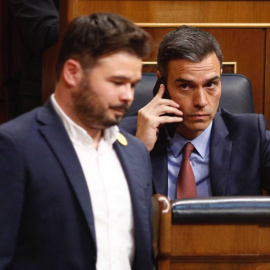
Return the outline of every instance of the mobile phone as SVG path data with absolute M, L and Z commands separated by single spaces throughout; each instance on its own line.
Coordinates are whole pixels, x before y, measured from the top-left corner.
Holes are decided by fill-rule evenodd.
M 155 96 L 157 93 L 159 89 L 161 84 L 164 84 L 165 88 L 165 91 L 162 98 L 171 99 L 171 98 L 168 91 L 167 86 L 163 77 L 159 77 L 161 78 L 158 78 L 156 83 L 153 89 L 153 95 Z M 170 124 L 166 124 L 165 127 L 167 131 L 167 132 L 172 139 L 174 135 L 177 128 L 179 124 L 180 123 L 168 123 Z M 176 116 L 173 114 L 165 114 L 168 116 Z

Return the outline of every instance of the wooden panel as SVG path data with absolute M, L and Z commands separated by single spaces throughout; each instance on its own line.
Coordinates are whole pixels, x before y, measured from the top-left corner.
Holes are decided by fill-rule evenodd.
M 257 244 L 258 234 L 258 225 L 200 225 L 188 225 L 176 225 L 172 226 L 171 235 L 177 235 L 178 241 L 172 241 L 171 252 L 171 256 L 195 254 L 197 255 L 240 254 L 250 254 L 257 253 L 258 243 Z M 236 239 L 239 241 L 232 243 L 232 239 Z
M 58 52 L 59 47 L 59 43 L 57 43 L 57 44 L 49 48 L 43 55 L 42 76 L 42 100 L 44 104 L 47 100 L 48 100 L 49 96 L 53 93 L 55 85 L 56 79 L 56 74 L 55 69 Z
M 270 244 L 269 246 L 270 233 L 269 228 L 270 227 L 261 225 L 259 229 L 258 242 L 258 252 L 261 254 L 270 254 Z
M 210 260 L 206 263 L 198 262 L 200 263 L 190 263 L 186 264 L 184 263 L 180 265 L 178 264 L 172 264 L 170 270 L 268 270 L 270 269 L 270 265 L 268 262 L 262 263 L 257 263 L 255 262 L 256 258 L 254 258 L 254 262 L 246 263 L 248 262 L 240 262 L 236 261 L 235 263 L 217 263 Z
M 202 255 L 227 254 L 241 255 L 254 254 L 270 254 L 270 247 L 269 243 L 270 235 L 270 231 L 269 226 L 260 226 L 256 224 L 249 224 L 204 225 L 201 224 L 197 225 L 190 224 L 188 225 L 173 225 L 171 231 L 171 235 L 177 235 L 179 241 L 172 241 L 171 254 L 173 256 L 181 255 L 182 256 L 192 254 L 196 254 L 196 256 Z M 238 240 L 232 243 L 232 239 L 236 239 Z
M 224 57 L 224 61 L 233 61 L 237 62 L 237 72 L 246 76 L 250 79 L 253 89 L 253 96 L 255 108 L 255 112 L 259 113 L 263 113 L 264 85 L 264 72 L 265 42 L 265 31 L 261 29 L 204 29 L 213 34 L 220 44 Z
M 224 57 L 224 61 L 237 61 L 237 72 L 246 76 L 250 79 L 253 89 L 253 96 L 255 108 L 255 113 L 263 113 L 264 87 L 264 70 L 265 48 L 265 30 L 261 29 L 204 29 L 213 34 L 220 44 Z
M 52 46 L 43 53 L 42 79 L 42 100 L 44 104 L 47 101 L 49 97 L 54 90 L 56 77 L 55 70 L 56 61 L 57 61 L 58 52 L 62 39 L 63 34 L 69 22 L 77 16 L 81 15 L 78 10 L 78 0 L 59 0 L 59 8 L 60 12 L 59 21 L 59 35 L 58 42 L 53 46 Z
M 270 225 L 267 219 L 264 225 L 253 223 L 245 223 L 241 224 L 237 222 L 233 224 L 233 221 L 228 212 L 228 220 L 231 220 L 231 224 L 218 223 L 200 224 L 199 219 L 196 223 L 184 224 L 174 224 L 172 221 L 172 208 L 169 200 L 164 196 L 157 195 L 153 196 L 158 200 L 160 208 L 160 223 L 158 267 L 159 270 L 247 270 L 266 270 L 270 269 L 270 247 L 269 243 L 270 235 Z M 200 213 L 203 221 L 205 218 L 204 213 L 205 209 Z M 209 211 L 213 210 L 209 207 Z
M 193 23 L 214 22 L 231 23 L 252 23 L 259 22 L 264 23 L 269 21 L 269 15 L 270 1 L 203 1 L 144 1 L 146 0 L 138 1 L 131 0 L 123 1 L 111 0 L 105 1 L 101 0 L 78 0 L 78 14 L 88 14 L 89 12 L 106 11 L 116 12 L 125 16 L 136 22 L 143 22 L 174 23 L 178 22 Z

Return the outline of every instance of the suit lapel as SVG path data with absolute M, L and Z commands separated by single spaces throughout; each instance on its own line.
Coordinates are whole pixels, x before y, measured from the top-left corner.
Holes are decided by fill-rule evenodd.
M 210 176 L 212 191 L 213 196 L 224 196 L 226 192 L 226 188 L 228 180 L 231 155 L 232 147 L 232 141 L 228 137 L 229 132 L 218 112 L 214 118 L 213 125 L 211 134 L 210 149 Z
M 125 175 L 128 184 L 132 202 L 134 216 L 135 218 L 135 222 L 141 221 L 146 222 L 148 218 L 146 201 L 145 198 L 145 194 L 144 190 L 146 187 L 141 178 L 142 174 L 140 170 L 143 161 L 138 159 L 139 158 L 134 158 L 134 147 L 129 146 L 131 145 L 125 146 L 121 145 L 117 140 L 114 144 L 114 148 L 119 159 Z
M 151 233 L 149 230 L 149 207 L 152 207 L 147 203 L 145 190 L 146 188 L 150 189 L 152 187 L 147 187 L 145 183 L 142 180 L 142 173 L 140 169 L 143 161 L 138 158 L 134 158 L 134 147 L 121 145 L 117 140 L 114 144 L 114 148 L 121 164 L 128 184 L 132 203 L 133 212 L 135 228 L 135 241 L 137 257 L 145 256 L 145 254 L 141 254 L 144 250 L 148 248 L 147 243 L 151 242 Z M 149 173 L 149 179 L 151 176 Z M 150 163 L 149 168 L 150 170 Z
M 150 215 L 152 206 L 151 204 L 150 197 L 152 193 L 151 172 L 151 166 L 149 160 L 149 164 L 145 164 L 146 160 L 142 160 L 141 157 L 136 150 L 137 145 L 136 145 L 129 141 L 127 146 L 123 145 L 117 141 L 113 145 L 115 150 L 123 169 L 129 188 L 132 204 L 133 214 L 134 220 L 135 242 L 136 254 L 135 259 L 133 263 L 133 268 L 137 269 L 138 265 L 142 265 L 142 258 L 152 253 L 152 238 L 151 217 Z M 149 173 L 143 169 L 146 168 L 149 167 Z M 130 135 L 126 137 L 128 139 Z M 146 149 L 144 153 L 147 153 Z M 146 179 L 147 183 L 144 181 Z
M 57 157 L 75 193 L 75 195 L 83 212 L 87 222 L 93 238 L 96 242 L 95 235 L 94 222 L 92 209 L 90 197 L 88 189 L 84 175 L 81 166 L 74 148 L 62 123 L 62 122 L 54 110 L 50 101 L 41 110 L 38 115 L 38 121 L 42 122 L 43 126 L 40 127 L 40 131 L 43 136 L 50 146 L 52 150 Z
M 139 168 L 141 167 L 141 161 L 134 159 L 133 151 L 135 150 L 130 147 L 131 146 L 125 146 L 121 145 L 118 141 L 116 141 L 113 146 L 119 159 L 125 175 L 127 180 L 131 195 L 133 201 L 139 201 L 144 198 L 140 198 L 143 194 L 142 190 L 139 188 L 142 186 L 140 182 L 140 173 L 138 169 Z

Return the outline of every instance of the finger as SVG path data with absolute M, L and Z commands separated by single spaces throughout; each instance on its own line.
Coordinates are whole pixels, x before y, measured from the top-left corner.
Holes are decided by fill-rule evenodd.
M 163 103 L 164 104 L 168 106 L 172 106 L 178 108 L 181 106 L 170 98 L 169 99 L 167 98 L 163 98 L 165 91 L 167 91 L 164 84 L 160 84 L 160 87 L 158 92 L 157 93 L 156 97 L 158 97 L 155 99 L 161 98 Z
M 164 84 L 160 84 L 160 86 L 156 96 L 159 98 L 162 98 L 163 94 L 164 96 L 165 89 L 165 85 Z
M 177 116 L 182 116 L 183 114 L 183 113 L 180 109 L 169 106 L 166 106 L 162 114 L 162 115 L 169 114 L 173 114 L 174 117 L 174 115 Z
M 163 115 L 165 116 L 160 116 L 159 118 L 159 122 L 161 125 L 169 123 L 176 123 L 181 122 L 183 121 L 183 117 L 171 116 Z
M 162 104 L 167 106 L 170 107 L 179 108 L 180 106 L 180 105 L 171 99 L 162 99 Z

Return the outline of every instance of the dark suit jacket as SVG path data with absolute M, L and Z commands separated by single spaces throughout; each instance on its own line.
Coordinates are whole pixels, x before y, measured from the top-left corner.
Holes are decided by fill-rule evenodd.
M 270 193 L 270 132 L 266 130 L 266 123 L 263 115 L 253 114 L 232 114 L 222 109 L 217 112 L 214 119 L 211 133 L 210 150 L 210 178 L 213 196 L 254 195 L 260 195 L 262 187 Z M 152 163 L 153 175 L 154 192 L 160 194 L 167 195 L 168 187 L 167 150 L 165 131 L 161 129 L 159 134 L 159 138 L 150 154 Z M 129 132 L 135 135 L 137 116 L 125 117 L 120 126 Z
M 91 201 L 84 175 L 72 144 L 60 119 L 59 119 L 50 102 L 46 105 L 5 124 L 0 127 L 0 269 L 37 270 L 88 270 L 95 269 L 96 257 L 96 240 Z M 133 268 L 137 270 L 147 269 L 152 270 L 152 240 L 151 217 L 152 176 L 150 159 L 146 147 L 137 139 L 123 131 L 128 143 L 126 147 L 117 142 L 113 145 L 121 163 L 128 182 L 132 201 L 135 229 L 135 257 Z

